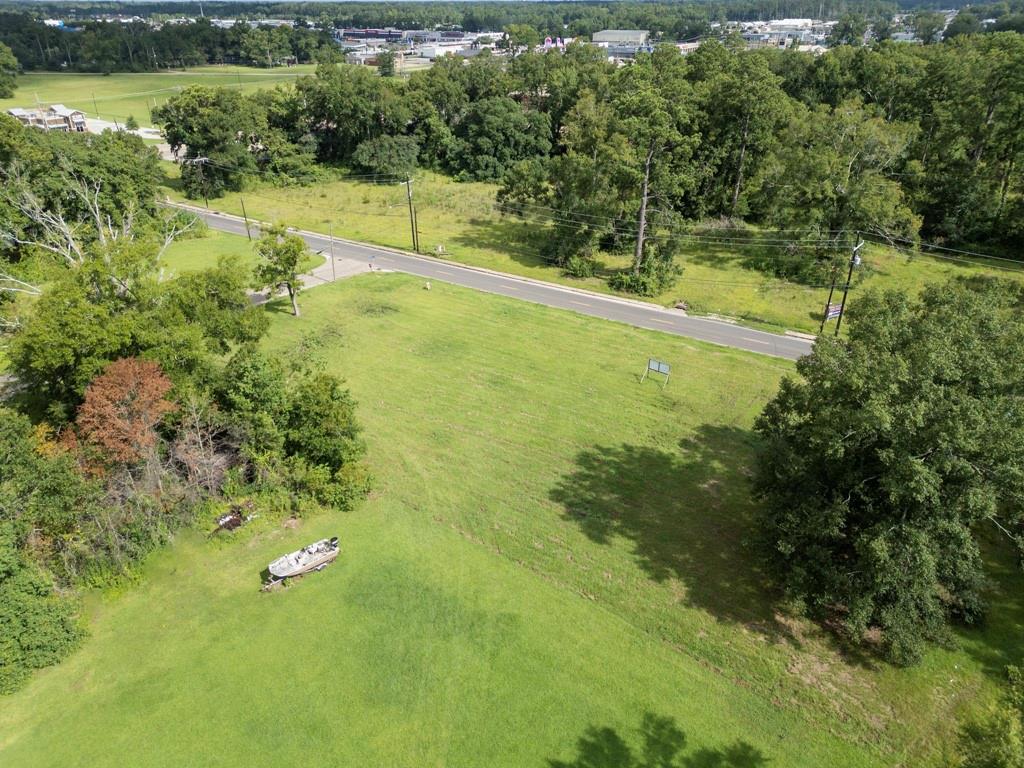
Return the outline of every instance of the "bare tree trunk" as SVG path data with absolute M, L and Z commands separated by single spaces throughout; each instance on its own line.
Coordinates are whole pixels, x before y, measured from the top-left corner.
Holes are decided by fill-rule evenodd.
M 297 300 L 297 292 L 294 288 L 291 282 L 287 283 L 287 287 L 291 301 L 294 317 L 300 317 L 300 312 Z
M 646 225 L 646 215 L 649 192 L 649 182 L 650 170 L 654 152 L 653 146 L 648 152 L 645 160 L 644 173 L 641 191 L 641 202 L 638 217 L 638 224 L 637 239 L 634 256 L 633 275 L 639 275 L 642 264 Z
M 984 151 L 988 143 L 988 136 L 982 135 L 972 150 L 972 162 L 976 164 L 981 161 Z M 990 128 L 994 118 L 995 104 L 990 102 L 986 112 L 986 116 L 983 127 L 983 133 L 987 133 L 987 130 Z
M 736 181 L 733 192 L 730 210 L 730 216 L 734 218 L 743 179 L 743 167 L 747 145 L 749 124 L 750 117 L 748 112 L 745 118 L 742 136 L 742 140 L 738 164 Z
M 1012 155 L 1002 176 L 1000 187 L 1000 199 L 997 211 L 997 216 L 1001 214 L 1004 207 L 1014 168 L 1016 158 Z

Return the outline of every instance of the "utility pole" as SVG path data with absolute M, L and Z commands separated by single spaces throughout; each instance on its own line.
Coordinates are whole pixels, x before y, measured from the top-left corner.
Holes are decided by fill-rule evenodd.
M 822 321 L 819 330 L 819 335 L 823 332 L 824 326 L 829 318 L 829 313 L 839 271 L 835 266 L 832 271 L 832 279 L 829 294 L 826 303 Z
M 248 240 L 252 241 L 250 226 L 245 207 L 244 202 L 244 197 L 240 196 L 240 202 L 243 214 L 243 218 L 245 222 L 246 231 Z
M 92 99 L 94 103 L 94 109 L 98 120 L 100 116 L 97 103 L 94 91 L 92 94 Z
M 208 192 L 203 166 L 210 161 L 207 157 L 197 157 L 195 158 L 187 159 L 182 162 L 197 166 L 199 175 L 200 183 L 202 187 L 205 204 L 207 209 L 209 209 Z
M 844 313 L 848 292 L 852 278 L 853 268 L 861 263 L 859 252 L 865 244 L 864 241 L 859 239 L 858 244 L 853 247 L 850 262 L 848 274 L 845 286 L 839 315 L 835 332 L 835 336 L 838 336 Z
M 417 252 L 419 252 L 420 244 L 419 238 L 418 219 L 418 213 L 414 206 L 413 211 L 413 224 L 416 236 Z
M 330 253 L 330 257 L 332 269 L 332 282 L 336 280 L 336 270 L 334 250 L 333 225 L 333 222 L 329 222 Z
M 412 195 L 411 186 L 411 178 L 406 180 L 407 196 L 410 220 L 411 235 L 413 244 L 413 250 L 419 253 L 419 246 Z
M 197 158 L 197 163 L 199 168 L 200 178 L 200 182 L 202 186 L 205 206 L 209 210 L 208 192 L 208 188 L 203 168 L 208 159 L 204 157 L 202 158 Z

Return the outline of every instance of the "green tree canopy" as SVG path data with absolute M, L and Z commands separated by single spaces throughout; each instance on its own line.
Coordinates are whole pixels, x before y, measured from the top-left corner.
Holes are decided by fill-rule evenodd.
M 283 286 L 289 295 L 294 316 L 298 317 L 300 313 L 297 299 L 297 295 L 302 286 L 299 270 L 299 266 L 307 251 L 306 244 L 300 236 L 288 233 L 287 229 L 282 223 L 266 229 L 254 246 L 254 251 L 259 260 L 254 272 L 254 288 L 269 288 L 271 292 Z
M 381 52 L 377 56 L 377 65 L 378 73 L 383 77 L 394 77 L 396 70 L 396 55 L 394 51 L 386 50 Z
M 539 45 L 541 41 L 541 36 L 535 28 L 526 24 L 510 24 L 504 28 L 505 36 L 505 42 L 512 51 L 529 50 Z
M 362 142 L 353 154 L 353 161 L 363 169 L 372 173 L 393 177 L 397 179 L 409 179 L 416 169 L 419 146 L 415 136 L 379 136 Z
M 833 109 L 818 107 L 814 112 L 798 111 L 789 124 L 787 140 L 765 164 L 759 183 L 758 199 L 754 203 L 772 223 L 785 228 L 805 227 L 826 238 L 831 234 L 860 230 L 884 236 L 915 238 L 921 222 L 911 209 L 898 177 L 915 131 L 911 125 L 886 121 L 876 108 L 850 100 Z
M 0 42 L 0 98 L 11 98 L 14 94 L 16 86 L 16 79 L 19 68 L 18 62 L 12 50 L 6 45 Z
M 858 46 L 862 44 L 869 24 L 862 15 L 857 13 L 845 13 L 834 25 L 828 37 L 828 43 L 833 46 L 844 45 Z
M 188 196 L 195 198 L 206 196 L 217 197 L 225 191 L 239 189 L 244 173 L 255 170 L 255 162 L 247 136 L 260 132 L 260 116 L 250 100 L 237 91 L 203 86 L 190 86 L 152 111 L 153 122 L 163 129 L 164 135 L 174 151 L 185 149 L 186 153 L 182 163 L 182 181 Z
M 899 292 L 865 295 L 850 308 L 849 338 L 820 337 L 810 355 L 797 362 L 798 378 L 786 378 L 755 424 L 765 442 L 754 486 L 764 506 L 760 523 L 771 573 L 789 597 L 802 602 L 816 615 L 838 615 L 851 638 L 859 642 L 870 629 L 879 629 L 887 656 L 900 663 L 916 662 L 926 641 L 945 638 L 950 620 L 977 621 L 983 614 L 982 589 L 986 582 L 978 539 L 986 529 L 997 534 L 1019 532 L 1024 474 L 1024 329 L 1021 286 L 1013 283 L 984 279 L 929 287 L 917 300 Z
M 473 103 L 456 129 L 456 135 L 460 142 L 454 161 L 464 178 L 480 180 L 499 180 L 515 162 L 529 157 L 546 155 L 550 149 L 550 123 L 546 114 L 534 111 L 525 111 L 517 102 L 506 96 L 484 98 Z
M 945 18 L 943 14 L 932 11 L 921 10 L 914 14 L 911 20 L 912 27 L 916 36 L 926 45 L 938 42 L 945 26 Z
M 946 28 L 943 34 L 943 39 L 948 39 L 962 35 L 976 34 L 981 32 L 982 28 L 980 20 L 969 10 L 965 9 L 961 9 Z

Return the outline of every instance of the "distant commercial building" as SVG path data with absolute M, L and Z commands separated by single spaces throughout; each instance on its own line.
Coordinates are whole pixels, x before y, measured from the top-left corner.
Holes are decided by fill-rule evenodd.
M 592 42 L 601 45 L 634 46 L 642 46 L 647 44 L 650 35 L 649 31 L 643 30 L 603 30 L 592 34 Z
M 29 109 L 15 108 L 8 109 L 7 113 L 19 120 L 24 125 L 49 131 L 53 130 L 67 132 L 85 132 L 87 128 L 85 114 L 79 110 L 72 109 L 60 104 L 55 104 L 48 107 L 41 107 Z
M 295 21 L 284 19 L 227 19 L 215 18 L 209 21 L 215 27 L 225 29 L 229 29 L 239 24 L 252 28 L 265 27 L 295 27 Z
M 750 22 L 731 22 L 725 26 L 729 29 L 739 31 L 748 48 L 771 48 L 782 49 L 794 46 L 815 46 L 824 45 L 835 22 L 808 19 L 783 19 L 777 20 Z
M 456 55 L 462 55 L 469 49 L 470 43 L 463 41 L 455 42 L 442 42 L 419 45 L 418 52 L 418 56 L 432 60 L 449 54 Z
M 602 46 L 607 55 L 608 59 L 617 62 L 624 62 L 634 60 L 639 53 L 653 53 L 654 47 L 650 45 L 627 45 L 608 45 Z
M 403 40 L 403 31 L 393 28 L 344 28 L 335 31 L 334 35 L 336 39 L 340 41 L 353 40 L 381 40 L 391 43 L 399 42 Z
M 406 30 L 401 33 L 403 38 L 418 43 L 440 42 L 460 40 L 471 40 L 478 36 L 489 33 L 466 33 L 460 30 Z M 502 33 L 494 33 L 499 36 Z

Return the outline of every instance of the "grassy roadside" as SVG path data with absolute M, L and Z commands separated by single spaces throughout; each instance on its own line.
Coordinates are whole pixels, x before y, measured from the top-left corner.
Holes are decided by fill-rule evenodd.
M 163 255 L 162 262 L 166 278 L 173 276 L 215 267 L 221 257 L 233 257 L 238 259 L 243 268 L 250 272 L 256 264 L 257 260 L 253 250 L 253 243 L 244 236 L 211 230 L 205 230 L 201 236 L 176 241 L 169 246 Z M 300 273 L 314 268 L 322 263 L 322 258 L 309 253 L 300 263 Z
M 817 628 L 776 612 L 747 544 L 752 509 L 746 485 L 753 448 L 749 425 L 789 363 L 444 285 L 425 292 L 419 279 L 374 273 L 304 292 L 302 317 L 292 318 L 276 303 L 267 348 L 286 356 L 301 348 L 346 377 L 359 403 L 377 489 L 354 514 L 323 513 L 294 531 L 242 535 L 216 544 L 191 536 L 152 558 L 143 585 L 115 597 L 93 596 L 88 607 L 93 637 L 65 664 L 40 674 L 25 691 L 0 701 L 0 762 L 18 765 L 244 765 L 299 760 L 313 743 L 340 764 L 540 766 L 584 756 L 587 735 L 642 750 L 645 712 L 668 719 L 686 735 L 683 756 L 726 767 L 728 754 L 748 754 L 780 766 L 934 765 L 962 713 L 986 702 L 1001 664 L 1020 659 L 1021 577 L 1009 567 L 999 574 L 994 609 L 986 629 L 962 634 L 955 648 L 931 651 L 916 670 L 896 670 L 847 654 Z M 341 534 L 344 554 L 336 566 L 278 595 L 257 594 L 258 570 L 274 556 L 325 534 Z M 677 373 L 668 388 L 637 382 L 647 355 L 668 359 Z
M 544 224 L 501 215 L 494 210 L 495 185 L 480 183 L 456 183 L 441 174 L 421 172 L 413 183 L 421 250 L 471 265 L 607 293 L 606 275 L 628 266 L 628 256 L 601 253 L 598 275 L 587 279 L 568 278 L 540 257 L 540 245 L 546 230 Z M 668 306 L 684 300 L 693 313 L 723 316 L 766 329 L 817 332 L 829 286 L 809 287 L 767 275 L 755 262 L 794 257 L 775 248 L 756 248 L 728 242 L 693 242 L 685 246 L 679 260 L 684 272 L 672 287 L 651 300 Z M 243 198 L 247 213 L 255 219 L 284 222 L 296 227 L 408 250 L 412 247 L 405 186 L 339 179 L 305 187 L 282 188 L 256 184 L 243 193 L 231 193 L 211 203 L 213 208 L 241 216 Z M 872 245 L 864 251 L 864 265 L 850 296 L 872 287 L 914 292 L 931 282 L 940 282 L 957 275 L 998 274 L 1024 279 L 1024 271 L 1002 271 L 997 263 L 954 261 Z M 184 199 L 175 188 L 176 167 L 166 163 L 169 177 L 166 193 L 173 198 Z

